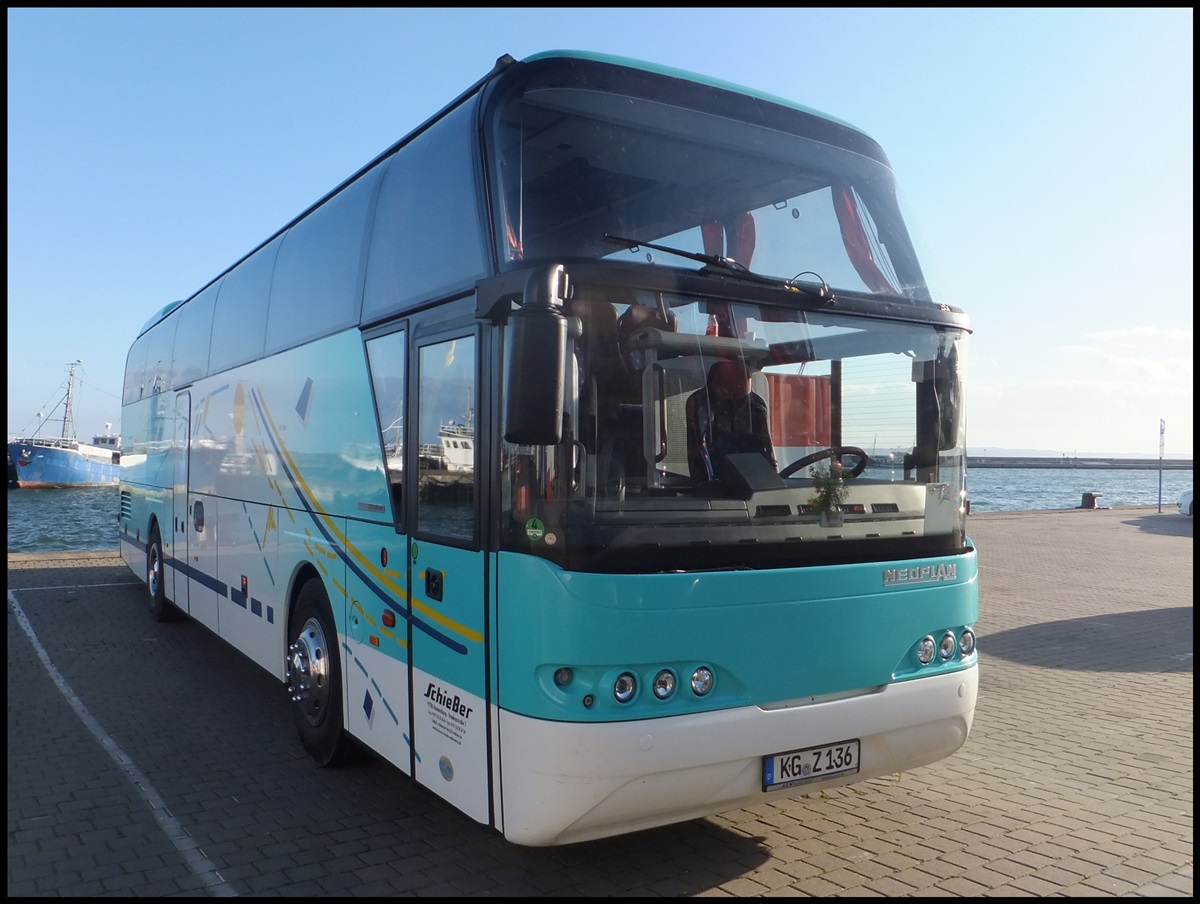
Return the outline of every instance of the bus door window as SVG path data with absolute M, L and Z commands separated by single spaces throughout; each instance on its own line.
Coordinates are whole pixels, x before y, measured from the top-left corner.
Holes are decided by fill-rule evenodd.
M 405 372 L 406 362 L 406 331 L 400 330 L 369 340 L 366 344 L 385 468 L 389 485 L 395 523 L 398 529 L 403 525 L 404 447 L 404 415 L 407 397 Z
M 419 351 L 418 400 L 418 439 L 421 449 L 417 486 L 417 527 L 423 531 L 465 539 L 474 539 L 476 534 L 475 478 L 477 466 L 476 451 L 478 441 L 475 417 L 476 383 L 476 339 L 472 336 L 463 336 L 421 347 Z

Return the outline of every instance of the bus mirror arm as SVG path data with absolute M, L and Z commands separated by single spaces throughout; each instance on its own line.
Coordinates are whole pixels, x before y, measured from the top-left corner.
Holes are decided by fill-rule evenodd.
M 523 445 L 555 445 L 562 441 L 568 322 L 563 312 L 563 303 L 569 295 L 569 281 L 563 265 L 553 265 L 536 269 L 528 275 L 524 288 L 522 305 L 508 317 L 505 361 L 506 365 L 504 421 L 504 437 L 507 442 Z
M 561 313 L 564 304 L 570 296 L 570 288 L 569 277 L 561 264 L 536 269 L 528 275 L 524 287 L 522 307 L 526 309 L 545 308 L 555 308 Z
M 476 318 L 497 323 L 505 322 L 522 301 L 525 287 L 529 277 L 527 269 L 506 273 L 480 280 L 476 283 Z

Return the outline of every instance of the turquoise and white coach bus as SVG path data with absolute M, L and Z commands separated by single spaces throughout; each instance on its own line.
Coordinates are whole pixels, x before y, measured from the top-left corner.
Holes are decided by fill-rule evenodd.
M 956 752 L 969 736 L 977 695 L 977 555 L 966 533 L 964 398 L 969 318 L 932 297 L 904 221 L 886 153 L 861 130 L 802 106 L 698 76 L 604 55 L 553 51 L 518 61 L 504 55 L 483 79 L 203 287 L 152 317 L 130 347 L 124 388 L 120 544 L 123 560 L 147 581 L 150 614 L 161 622 L 186 613 L 286 684 L 302 746 L 321 764 L 334 765 L 366 749 L 514 843 L 542 846 L 594 839 L 802 795 L 923 766 Z

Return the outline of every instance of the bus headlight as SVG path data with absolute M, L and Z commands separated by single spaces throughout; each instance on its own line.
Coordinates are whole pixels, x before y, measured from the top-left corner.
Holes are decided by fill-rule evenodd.
M 698 696 L 703 696 L 710 692 L 713 686 L 714 680 L 713 672 L 708 667 L 700 666 L 693 673 L 690 680 L 690 685 L 693 692 Z
M 956 649 L 956 640 L 953 634 L 948 632 L 943 637 L 939 646 L 939 654 L 942 660 L 948 660 L 953 657 Z
M 974 652 L 975 646 L 975 636 L 972 629 L 965 629 L 959 639 L 959 648 L 964 658 L 969 656 Z
M 653 684 L 653 692 L 655 697 L 660 700 L 664 700 L 668 698 L 673 694 L 676 687 L 676 679 L 673 673 L 665 669 L 659 672 L 655 677 Z
M 917 658 L 921 664 L 928 664 L 932 661 L 936 647 L 935 640 L 931 635 L 927 635 L 918 642 L 916 649 Z
M 614 683 L 613 690 L 615 699 L 620 703 L 627 703 L 635 696 L 637 684 L 635 676 L 628 671 L 619 675 Z

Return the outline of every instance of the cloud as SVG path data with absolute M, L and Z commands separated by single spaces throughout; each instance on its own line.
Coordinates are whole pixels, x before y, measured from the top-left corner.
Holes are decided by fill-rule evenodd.
M 1171 357 L 1164 355 L 1122 355 L 1106 349 L 1079 345 L 1066 345 L 1061 347 L 1062 353 L 1084 357 L 1083 366 L 1103 369 L 1104 379 L 1092 380 L 1082 377 L 1083 384 L 1111 385 L 1118 387 L 1135 384 L 1142 390 L 1169 391 L 1185 388 L 1190 395 L 1193 361 L 1190 356 Z M 1068 383 L 1075 378 L 1065 378 Z
M 1145 326 L 1095 331 L 1084 334 L 1084 338 L 1100 342 L 1118 342 L 1129 339 L 1164 339 L 1168 341 L 1191 343 L 1193 334 L 1192 329 L 1171 328 L 1151 325 Z

